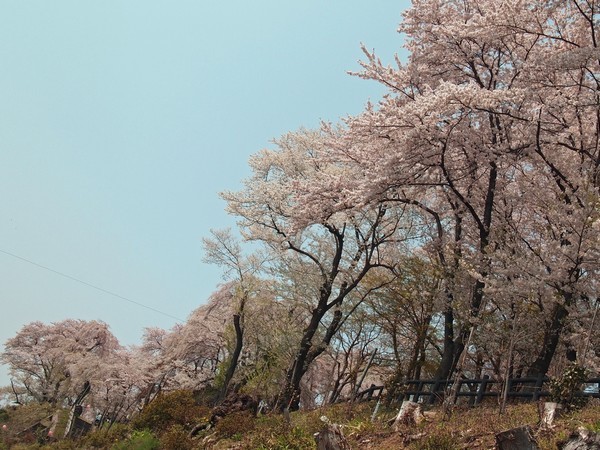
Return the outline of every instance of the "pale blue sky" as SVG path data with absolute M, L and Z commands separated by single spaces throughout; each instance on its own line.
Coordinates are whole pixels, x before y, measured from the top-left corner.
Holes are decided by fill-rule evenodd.
M 236 188 L 248 173 L 247 158 L 286 131 L 360 112 L 368 98 L 376 100 L 383 91 L 377 84 L 346 75 L 346 70 L 357 70 L 361 41 L 389 62 L 403 43 L 396 29 L 409 0 L 252 1 L 164 1 L 0 0 L 0 251 L 9 252 L 183 319 L 207 298 L 220 281 L 220 269 L 202 264 L 201 238 L 212 228 L 232 227 L 234 219 L 226 215 L 217 192 Z M 172 327 L 175 320 L 85 286 L 0 252 L 0 340 L 2 344 L 25 324 L 35 320 L 49 322 L 72 318 L 104 320 L 123 344 L 137 343 L 145 326 Z M 7 384 L 6 370 L 0 366 L 0 384 Z

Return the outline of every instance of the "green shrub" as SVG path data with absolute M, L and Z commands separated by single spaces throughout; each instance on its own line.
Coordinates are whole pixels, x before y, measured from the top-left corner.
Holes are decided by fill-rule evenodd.
M 69 439 L 65 439 L 54 442 L 50 445 L 43 446 L 40 450 L 79 450 L 82 448 L 81 441 L 77 441 Z
M 219 397 L 220 390 L 212 386 L 208 386 L 199 390 L 193 391 L 193 394 L 196 404 L 209 407 L 214 407 Z
M 561 377 L 551 380 L 549 388 L 551 401 L 559 403 L 567 410 L 578 409 L 586 405 L 588 398 L 576 395 L 581 391 L 581 388 L 587 377 L 586 368 L 575 364 L 571 364 L 566 368 Z
M 242 411 L 233 413 L 222 418 L 216 423 L 215 430 L 218 436 L 222 438 L 231 438 L 235 436 L 240 437 L 245 435 L 255 429 L 256 425 L 254 416 L 249 411 Z
M 163 431 L 174 425 L 180 425 L 188 430 L 204 417 L 210 415 L 210 409 L 206 407 L 197 405 L 192 392 L 180 390 L 162 394 L 158 396 L 148 405 L 143 410 L 132 422 L 134 428 L 140 430 L 149 429 L 155 432 Z
M 149 430 L 134 430 L 129 438 L 122 442 L 115 444 L 110 450 L 156 450 L 160 449 L 160 442 Z
M 83 447 L 88 448 L 95 448 L 102 449 L 109 448 L 116 443 L 127 439 L 127 438 L 131 433 L 131 427 L 124 424 L 115 423 L 108 430 L 107 426 L 103 429 L 93 431 L 84 436 L 80 441 Z

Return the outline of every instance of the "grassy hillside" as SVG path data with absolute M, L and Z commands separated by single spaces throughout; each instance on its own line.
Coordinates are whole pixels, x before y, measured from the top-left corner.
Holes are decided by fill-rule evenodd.
M 7 427 L 3 429 L 0 449 L 141 449 L 211 449 L 215 450 L 236 449 L 282 449 L 293 450 L 316 449 L 314 435 L 325 427 L 321 417 L 325 416 L 333 423 L 340 424 L 351 447 L 357 449 L 412 449 L 416 450 L 489 449 L 494 448 L 495 434 L 522 425 L 530 425 L 542 449 L 554 449 L 580 426 L 600 433 L 600 402 L 596 400 L 580 410 L 565 414 L 558 418 L 551 430 L 541 431 L 536 428 L 539 420 L 538 404 L 510 404 L 505 415 L 499 415 L 496 404 L 489 404 L 470 409 L 457 407 L 450 417 L 444 417 L 441 411 L 435 408 L 428 412 L 426 419 L 418 425 L 403 425 L 395 432 L 389 424 L 397 409 L 383 410 L 372 423 L 370 419 L 375 404 L 342 404 L 310 411 L 293 412 L 288 421 L 281 415 L 267 415 L 255 417 L 245 412 L 235 413 L 222 419 L 215 428 L 201 432 L 193 439 L 189 437 L 189 431 L 195 424 L 206 420 L 208 411 L 179 399 L 179 403 L 167 402 L 128 424 L 116 424 L 110 429 L 97 430 L 80 440 L 45 441 L 43 432 L 18 436 L 12 431 L 19 427 L 24 428 L 38 420 L 34 406 L 10 409 L 1 418 Z M 48 414 L 47 408 L 37 407 L 39 417 Z

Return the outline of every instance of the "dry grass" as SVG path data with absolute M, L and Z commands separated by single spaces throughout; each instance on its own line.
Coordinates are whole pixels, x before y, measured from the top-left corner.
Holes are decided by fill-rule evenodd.
M 246 417 L 234 417 L 218 429 L 201 433 L 198 439 L 189 439 L 183 426 L 163 431 L 163 447 L 194 449 L 209 448 L 213 450 L 235 449 L 274 450 L 315 450 L 314 434 L 323 429 L 325 425 L 321 420 L 321 416 L 327 416 L 330 422 L 342 425 L 343 431 L 353 449 L 388 450 L 397 449 L 432 450 L 494 449 L 496 433 L 524 425 L 530 425 L 542 450 L 556 449 L 558 443 L 567 439 L 569 435 L 582 426 L 600 433 L 600 401 L 596 400 L 581 410 L 571 412 L 558 418 L 552 430 L 540 431 L 537 426 L 539 419 L 538 404 L 510 404 L 505 414 L 499 416 L 497 404 L 491 403 L 472 408 L 457 407 L 449 417 L 445 417 L 440 410 L 432 409 L 426 420 L 417 425 L 403 425 L 398 431 L 394 431 L 388 422 L 395 417 L 398 407 L 380 413 L 374 423 L 369 421 L 375 404 L 341 404 L 313 410 L 292 413 L 288 423 L 282 415 L 269 415 L 256 418 Z M 50 446 L 22 445 L 22 449 L 66 449 L 69 442 L 63 441 Z M 23 424 L 34 413 L 24 408 L 18 418 Z M 202 438 L 210 437 L 208 445 L 202 445 Z M 43 410 L 34 412 L 36 417 L 47 413 Z
M 499 416 L 497 404 L 482 405 L 474 408 L 456 408 L 449 417 L 444 417 L 442 413 L 434 408 L 436 415 L 417 425 L 403 426 L 396 432 L 388 425 L 388 420 L 395 415 L 396 410 L 382 411 L 375 423 L 371 423 L 370 418 L 374 404 L 346 405 L 337 405 L 312 411 L 293 413 L 289 424 L 285 423 L 282 416 L 269 416 L 256 419 L 256 427 L 249 433 L 238 437 L 233 448 L 246 449 L 315 449 L 313 434 L 321 430 L 324 425 L 319 418 L 325 414 L 332 422 L 340 424 L 352 448 L 359 449 L 385 450 L 398 449 L 428 450 L 493 449 L 495 445 L 495 434 L 513 428 L 526 425 L 531 426 L 542 450 L 556 449 L 559 442 L 563 441 L 581 425 L 600 432 L 600 402 L 596 402 L 581 410 L 570 413 L 558 418 L 553 429 L 548 431 L 539 431 L 537 427 L 539 420 L 538 404 L 517 404 L 509 406 L 505 414 Z M 220 442 L 217 448 L 228 448 L 226 442 Z

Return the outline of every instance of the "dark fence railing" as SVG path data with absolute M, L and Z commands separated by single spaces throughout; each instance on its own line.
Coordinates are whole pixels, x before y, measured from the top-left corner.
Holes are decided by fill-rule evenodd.
M 431 404 L 439 402 L 448 394 L 456 380 L 407 380 L 398 389 L 399 393 L 394 400 L 398 401 L 409 400 Z M 462 397 L 469 397 L 469 404 L 476 405 L 480 403 L 487 397 L 494 397 L 498 398 L 503 394 L 503 390 L 506 380 L 499 380 L 491 379 L 488 375 L 480 379 L 462 379 L 458 380 L 457 398 Z M 508 380 L 507 389 L 507 399 L 520 399 L 528 401 L 536 401 L 550 394 L 546 388 L 550 378 L 544 377 L 533 377 L 529 378 L 516 378 Z M 357 393 L 355 397 L 356 401 L 376 400 L 384 396 L 384 386 L 372 386 Z M 589 378 L 584 384 L 584 390 L 576 395 L 588 397 L 600 398 L 600 378 Z

